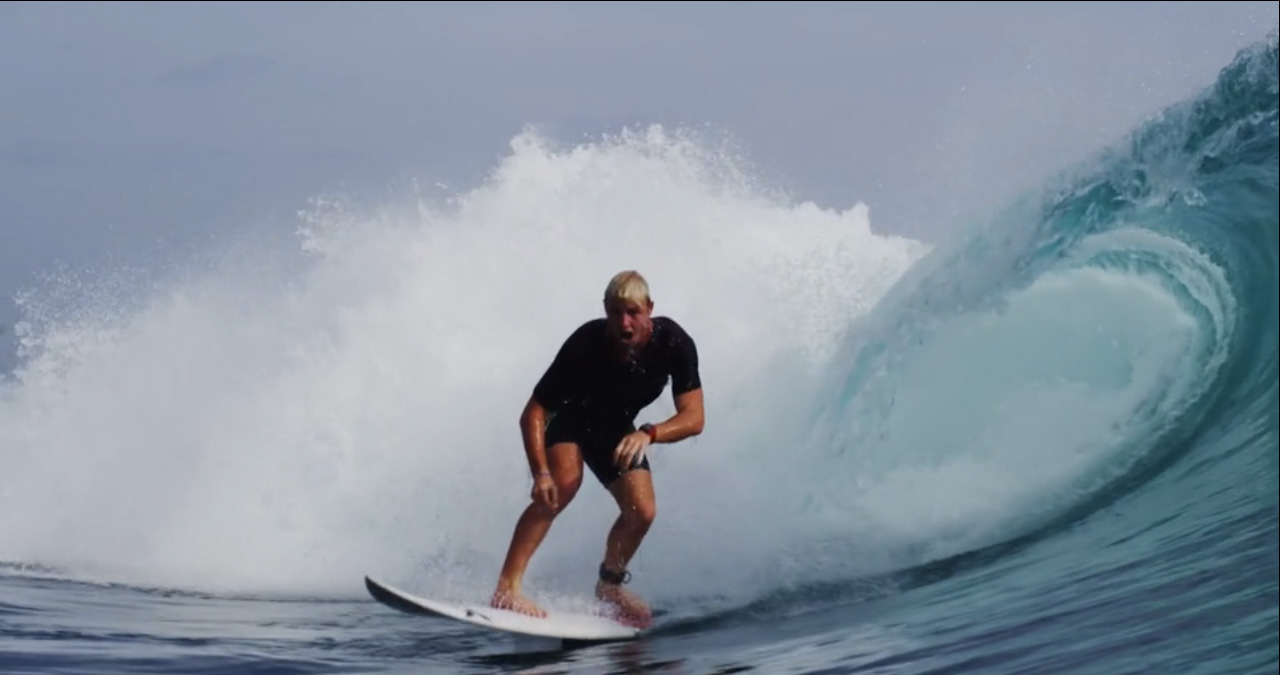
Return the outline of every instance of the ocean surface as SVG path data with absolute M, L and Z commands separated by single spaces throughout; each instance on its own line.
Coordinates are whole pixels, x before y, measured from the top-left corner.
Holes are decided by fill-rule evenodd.
M 20 362 L 0 383 L 0 673 L 1063 673 L 1217 675 L 1276 673 L 1280 654 L 1277 374 L 1278 230 L 1277 42 L 1275 32 L 1228 64 L 1205 91 L 1156 115 L 1106 150 L 989 217 L 952 226 L 953 239 L 926 244 L 876 233 L 863 206 L 839 212 L 795 202 L 758 179 L 729 147 L 700 135 L 653 126 L 570 146 L 531 132 L 518 136 L 483 184 L 464 190 L 424 186 L 375 204 L 331 195 L 310 203 L 296 232 L 260 234 L 166 268 L 52 272 L 21 297 Z M 632 567 L 634 588 L 662 613 L 653 630 L 635 642 L 566 649 L 389 610 L 364 593 L 366 573 L 433 598 L 487 599 L 530 484 L 515 421 L 531 386 L 570 330 L 599 312 L 599 296 L 612 273 L 632 266 L 650 277 L 658 312 L 678 319 L 698 342 L 708 407 L 707 431 L 697 439 L 652 450 L 659 516 Z M 589 479 L 532 561 L 525 588 L 548 606 L 586 608 L 614 506 Z M 666 397 L 641 416 L 652 421 L 672 412 Z

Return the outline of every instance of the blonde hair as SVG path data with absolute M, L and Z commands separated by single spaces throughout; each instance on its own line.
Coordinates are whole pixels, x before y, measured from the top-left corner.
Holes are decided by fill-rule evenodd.
M 610 281 L 605 290 L 603 299 L 606 304 L 610 304 L 616 301 L 628 301 L 635 302 L 643 306 L 650 302 L 650 294 L 647 282 L 641 274 L 633 270 L 627 270 L 618 273 Z

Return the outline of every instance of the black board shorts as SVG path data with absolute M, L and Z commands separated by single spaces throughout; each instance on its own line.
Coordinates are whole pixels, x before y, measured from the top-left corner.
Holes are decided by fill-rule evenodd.
M 635 427 L 631 425 L 620 426 L 614 425 L 602 426 L 584 422 L 565 415 L 557 414 L 551 417 L 545 435 L 545 446 L 548 450 L 554 445 L 560 443 L 573 443 L 577 445 L 585 463 L 601 484 L 607 488 L 625 472 L 617 467 L 614 461 L 614 453 L 618 444 L 624 436 L 635 431 Z M 638 461 L 634 461 L 627 471 L 638 469 L 650 470 L 649 462 L 646 454 L 641 454 Z

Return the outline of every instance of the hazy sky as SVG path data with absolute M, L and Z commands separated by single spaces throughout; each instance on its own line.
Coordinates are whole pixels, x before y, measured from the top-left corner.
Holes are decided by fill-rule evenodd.
M 773 179 L 825 207 L 869 203 L 874 228 L 928 236 L 952 210 L 978 208 L 1126 131 L 1146 115 L 1210 83 L 1239 48 L 1263 37 L 1277 22 L 1277 3 L 619 3 L 180 3 L 5 3 L 0 12 L 0 326 L 14 320 L 11 294 L 57 260 L 78 264 L 190 240 L 224 227 L 293 214 L 310 196 L 344 186 L 379 188 L 407 176 L 465 182 L 488 169 L 525 124 L 539 124 L 570 139 L 631 123 L 712 124 L 732 131 Z

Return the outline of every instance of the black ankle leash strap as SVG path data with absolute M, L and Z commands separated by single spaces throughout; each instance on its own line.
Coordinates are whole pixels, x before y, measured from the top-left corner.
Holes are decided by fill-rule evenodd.
M 631 578 L 631 573 L 626 570 L 620 572 L 614 572 L 610 570 L 602 563 L 599 569 L 599 576 L 601 580 L 612 584 L 619 585 L 628 583 Z

